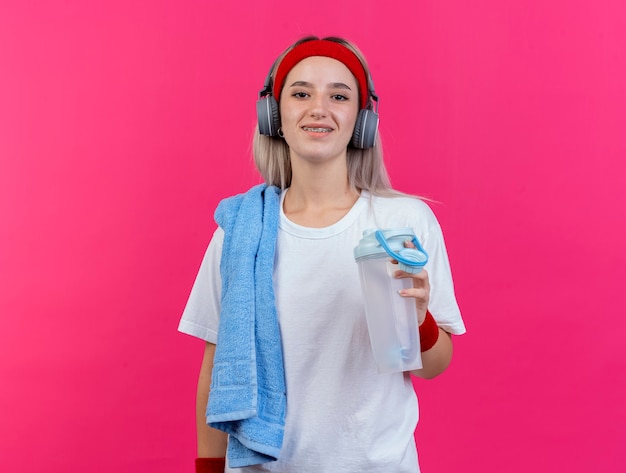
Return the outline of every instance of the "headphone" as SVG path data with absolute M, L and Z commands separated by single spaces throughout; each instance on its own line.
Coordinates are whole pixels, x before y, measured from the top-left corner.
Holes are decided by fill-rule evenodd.
M 371 77 L 369 73 L 367 78 L 369 98 L 367 106 L 359 111 L 351 141 L 352 146 L 358 149 L 366 149 L 374 146 L 376 139 L 379 119 L 378 108 L 379 99 L 374 90 L 374 85 Z M 272 86 L 272 72 L 275 67 L 275 63 L 266 77 L 263 88 L 259 93 L 258 99 L 256 105 L 258 124 L 260 134 L 272 137 L 279 136 L 279 130 L 281 122 L 278 103 L 273 95 Z M 372 101 L 376 104 L 375 110 Z

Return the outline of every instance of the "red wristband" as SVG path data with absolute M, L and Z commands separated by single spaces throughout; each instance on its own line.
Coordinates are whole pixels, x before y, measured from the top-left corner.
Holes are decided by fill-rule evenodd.
M 225 458 L 196 458 L 195 463 L 195 469 L 196 473 L 224 473 L 225 467 Z
M 423 322 L 419 327 L 421 352 L 424 352 L 432 348 L 436 343 L 438 339 L 439 335 L 439 328 L 434 318 L 431 313 L 427 310 L 426 316 Z

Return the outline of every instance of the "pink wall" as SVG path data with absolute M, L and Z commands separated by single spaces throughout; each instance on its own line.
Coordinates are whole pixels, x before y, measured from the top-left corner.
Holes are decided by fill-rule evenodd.
M 468 335 L 457 339 L 455 361 L 447 374 L 431 382 L 418 382 L 423 416 L 416 435 L 424 472 L 622 472 L 626 467 L 626 351 L 623 343 L 626 269 L 624 210 L 626 206 L 626 9 L 622 1 L 518 0 L 355 2 L 318 1 L 311 5 L 278 0 L 270 2 L 164 1 L 1 1 L 0 19 L 0 472 L 189 472 L 195 451 L 194 391 L 203 343 L 176 333 L 178 319 L 213 227 L 212 210 L 220 198 L 258 182 L 248 157 L 256 94 L 274 57 L 291 41 L 307 33 L 344 35 L 356 41 L 369 57 L 381 102 L 381 131 L 392 176 L 398 188 L 442 201 L 434 207 L 444 227 Z

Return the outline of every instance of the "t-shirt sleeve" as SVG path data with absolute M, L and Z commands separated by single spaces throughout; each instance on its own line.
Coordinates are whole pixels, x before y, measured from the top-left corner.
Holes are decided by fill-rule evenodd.
M 217 336 L 221 303 L 221 287 L 220 264 L 224 234 L 222 229 L 218 227 L 214 233 L 206 251 L 186 305 L 179 323 L 178 330 L 183 333 L 194 336 L 211 343 L 217 343 Z
M 449 260 L 442 231 L 439 223 L 431 209 L 424 202 L 419 202 L 423 206 L 420 219 L 423 219 L 421 225 L 417 225 L 416 232 L 424 248 L 428 254 L 429 260 L 425 268 L 428 272 L 431 290 L 430 294 L 429 309 L 439 326 L 448 332 L 457 335 L 464 334 L 466 330 L 456 298 Z

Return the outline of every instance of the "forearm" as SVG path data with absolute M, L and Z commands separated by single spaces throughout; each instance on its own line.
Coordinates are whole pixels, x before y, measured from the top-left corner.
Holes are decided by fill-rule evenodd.
M 226 456 L 227 440 L 227 434 L 221 431 L 209 427 L 206 423 L 206 407 L 208 402 L 210 387 L 214 352 L 215 350 L 215 345 L 207 343 L 198 382 L 196 402 L 197 451 L 198 457 L 203 458 L 222 458 Z
M 197 416 L 196 415 L 197 427 L 197 456 L 201 458 L 222 458 L 226 456 L 227 442 L 227 435 L 222 431 L 209 427 L 206 423 L 205 415 L 206 403 L 204 407 L 200 407 L 200 397 L 198 397 Z
M 428 310 L 430 295 L 430 285 L 428 273 L 425 269 L 417 273 L 408 273 L 400 270 L 395 272 L 395 277 L 400 278 L 410 277 L 413 281 L 413 288 L 400 290 L 400 296 L 405 297 L 411 297 L 415 299 L 417 313 L 420 326 L 420 339 L 422 347 L 422 369 L 410 371 L 415 376 L 427 379 L 433 378 L 444 372 L 450 364 L 453 350 L 451 336 L 437 325 L 435 320 Z M 409 246 L 413 244 L 406 242 Z M 436 339 L 436 343 L 432 344 Z
M 434 378 L 445 371 L 449 365 L 451 361 L 453 350 L 453 346 L 450 334 L 439 327 L 439 336 L 434 346 L 428 350 L 421 353 L 423 368 L 410 372 L 415 376 L 426 379 Z

